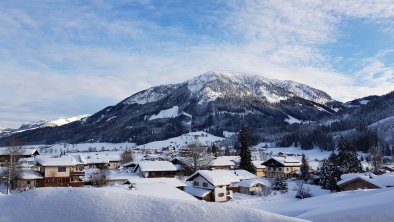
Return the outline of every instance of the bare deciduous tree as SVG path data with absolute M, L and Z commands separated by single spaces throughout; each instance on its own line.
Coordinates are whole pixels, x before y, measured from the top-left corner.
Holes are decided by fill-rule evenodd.
M 20 175 L 20 169 L 18 166 L 18 160 L 20 157 L 24 152 L 24 151 L 23 147 L 19 145 L 18 141 L 14 138 L 11 138 L 9 146 L 8 146 L 4 152 L 4 156 L 5 155 L 9 156 L 5 164 L 5 167 L 2 169 L 0 177 L 2 181 L 7 187 L 6 193 L 9 194 L 11 189 L 15 189 L 15 181 Z
M 374 146 L 369 149 L 369 154 L 371 162 L 372 168 L 373 166 L 373 171 L 375 174 L 379 174 L 383 164 L 383 160 L 384 158 L 383 154 L 381 150 L 378 146 Z
M 310 192 L 310 187 L 306 185 L 305 181 L 304 180 L 300 180 L 296 182 L 296 187 L 294 187 L 294 189 L 296 192 L 296 198 L 302 199 L 311 197 L 312 196 Z
M 94 186 L 99 186 L 99 187 L 107 185 L 107 178 L 109 173 L 107 169 L 96 169 L 98 170 L 91 174 L 91 181 Z
M 191 169 L 195 172 L 196 171 L 202 169 L 207 169 L 211 164 L 213 160 L 213 156 L 209 153 L 207 152 L 207 148 L 198 143 L 194 143 L 187 145 L 185 148 L 181 149 L 180 154 L 185 164 Z
M 133 152 L 130 150 L 126 150 L 122 152 L 121 155 L 121 163 L 123 164 L 128 163 L 134 160 Z

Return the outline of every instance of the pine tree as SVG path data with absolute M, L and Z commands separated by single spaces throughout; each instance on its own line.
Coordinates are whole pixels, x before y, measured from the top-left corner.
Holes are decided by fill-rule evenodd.
M 213 144 L 211 149 L 212 153 L 215 157 L 218 157 L 218 152 L 219 150 L 215 144 Z
M 273 186 L 272 184 L 272 189 L 275 190 L 280 191 L 282 193 L 286 193 L 288 190 L 288 185 L 286 181 L 282 178 L 276 178 L 274 181 Z
M 239 135 L 240 151 L 240 168 L 248 171 L 252 173 L 256 172 L 255 171 L 254 165 L 252 163 L 251 153 L 249 147 L 250 147 L 249 138 L 249 132 L 247 128 L 248 127 L 243 126 L 240 131 Z
M 362 172 L 362 168 L 361 163 L 357 156 L 357 151 L 356 147 L 351 144 L 347 141 L 344 139 L 342 137 L 338 144 L 338 151 L 337 162 L 340 170 L 342 174 L 353 173 L 357 173 Z
M 328 189 L 331 191 L 338 190 L 337 183 L 340 180 L 341 172 L 339 169 L 337 162 L 337 155 L 333 152 L 328 159 L 324 159 L 320 168 L 320 184 L 323 189 Z
M 302 154 L 302 158 L 301 162 L 302 162 L 300 169 L 301 173 L 301 179 L 305 181 L 306 182 L 309 178 L 310 177 L 309 172 L 310 168 L 306 157 L 305 154 Z

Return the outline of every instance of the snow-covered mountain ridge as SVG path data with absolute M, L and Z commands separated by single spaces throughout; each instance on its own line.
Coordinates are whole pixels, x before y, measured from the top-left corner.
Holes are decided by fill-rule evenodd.
M 323 104 L 334 101 L 329 95 L 324 92 L 306 85 L 294 81 L 286 80 L 278 80 L 265 78 L 259 75 L 255 75 L 240 73 L 226 72 L 210 71 L 185 82 L 177 84 L 153 87 L 149 89 L 133 95 L 124 101 L 125 104 L 131 104 L 135 103 L 140 104 L 144 104 L 157 101 L 171 94 L 174 89 L 186 86 L 191 93 L 190 97 L 197 97 L 199 104 L 208 103 L 219 98 L 232 97 L 253 97 L 268 101 L 270 103 L 276 103 L 292 97 L 298 97 L 303 99 L 312 101 L 316 103 Z

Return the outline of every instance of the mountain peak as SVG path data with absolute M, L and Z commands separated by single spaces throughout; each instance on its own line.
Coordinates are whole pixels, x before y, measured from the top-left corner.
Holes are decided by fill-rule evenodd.
M 160 100 L 170 95 L 175 90 L 180 87 L 185 86 L 189 89 L 191 96 L 197 98 L 199 104 L 208 103 L 219 98 L 232 97 L 255 97 L 260 100 L 266 101 L 270 103 L 277 103 L 292 97 L 296 97 L 322 104 L 333 101 L 331 97 L 324 92 L 304 84 L 289 80 L 278 80 L 265 78 L 260 75 L 236 72 L 222 71 L 209 71 L 189 80 L 178 84 L 159 86 L 153 87 L 133 95 L 122 102 L 125 104 L 144 104 Z

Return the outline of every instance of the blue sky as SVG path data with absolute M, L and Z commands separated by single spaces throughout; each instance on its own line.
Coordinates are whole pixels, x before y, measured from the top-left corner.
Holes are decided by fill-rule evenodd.
M 394 2 L 390 0 L 380 0 L 316 1 L 296 0 L 280 1 L 276 0 L 186 1 L 121 0 L 117 1 L 96 0 L 90 1 L 66 0 L 39 0 L 33 1 L 5 0 L 0 3 L 0 127 L 15 127 L 24 122 L 42 119 L 52 119 L 96 112 L 106 106 L 115 104 L 131 94 L 155 85 L 181 82 L 210 70 L 236 71 L 257 74 L 270 78 L 295 80 L 325 91 L 340 102 L 374 94 L 381 95 L 394 89 Z

